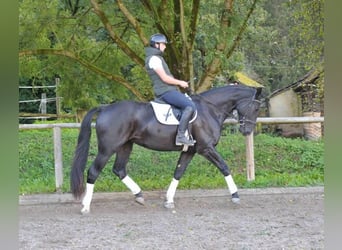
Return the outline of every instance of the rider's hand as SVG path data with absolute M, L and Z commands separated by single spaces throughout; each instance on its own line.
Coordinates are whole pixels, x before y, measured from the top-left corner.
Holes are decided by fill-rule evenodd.
M 188 88 L 189 86 L 188 82 L 180 80 L 179 82 L 179 86 L 183 88 Z

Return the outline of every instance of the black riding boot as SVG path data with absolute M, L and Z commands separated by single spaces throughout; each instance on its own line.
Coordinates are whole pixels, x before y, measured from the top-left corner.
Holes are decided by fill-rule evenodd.
M 176 139 L 176 146 L 185 145 L 183 144 L 192 146 L 197 142 L 194 140 L 189 138 L 189 140 L 186 136 L 185 133 L 188 128 L 188 124 L 192 117 L 193 113 L 194 112 L 192 107 L 186 107 L 183 111 L 179 124 Z

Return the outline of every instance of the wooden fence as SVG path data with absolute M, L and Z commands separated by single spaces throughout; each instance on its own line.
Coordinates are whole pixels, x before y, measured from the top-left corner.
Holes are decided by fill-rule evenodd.
M 62 155 L 62 151 L 61 128 L 80 128 L 80 123 L 55 123 L 53 124 L 20 124 L 19 127 L 20 130 L 39 129 L 53 129 L 54 149 L 55 178 L 56 186 L 56 190 L 60 192 L 63 182 L 63 174 Z M 257 119 L 257 123 L 266 124 L 287 124 L 310 123 L 320 123 L 324 122 L 324 117 L 276 117 L 272 118 L 268 117 L 261 117 Z M 254 151 L 253 132 L 252 134 L 246 137 L 246 160 L 247 180 L 251 181 L 255 179 Z M 237 120 L 233 119 L 228 119 L 223 123 L 228 124 L 238 124 Z M 95 127 L 95 123 L 92 123 L 92 127 Z

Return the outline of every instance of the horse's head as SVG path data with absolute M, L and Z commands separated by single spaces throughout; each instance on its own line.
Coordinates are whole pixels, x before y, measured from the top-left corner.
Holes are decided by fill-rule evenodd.
M 259 113 L 259 109 L 261 102 L 262 101 L 257 100 L 257 99 L 261 92 L 261 88 L 258 88 L 255 93 L 251 99 L 244 99 L 238 102 L 236 109 L 238 113 L 238 118 L 240 126 L 239 127 L 239 131 L 244 135 L 248 135 L 252 133 L 255 127 L 257 118 Z

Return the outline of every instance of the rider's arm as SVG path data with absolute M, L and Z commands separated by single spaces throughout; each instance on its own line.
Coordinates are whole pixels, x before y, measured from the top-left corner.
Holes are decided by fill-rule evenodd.
M 150 59 L 150 63 L 149 66 L 156 72 L 163 82 L 181 87 L 186 88 L 189 86 L 187 82 L 174 78 L 174 77 L 167 74 L 166 73 L 162 65 L 161 60 L 157 57 L 153 57 Z

